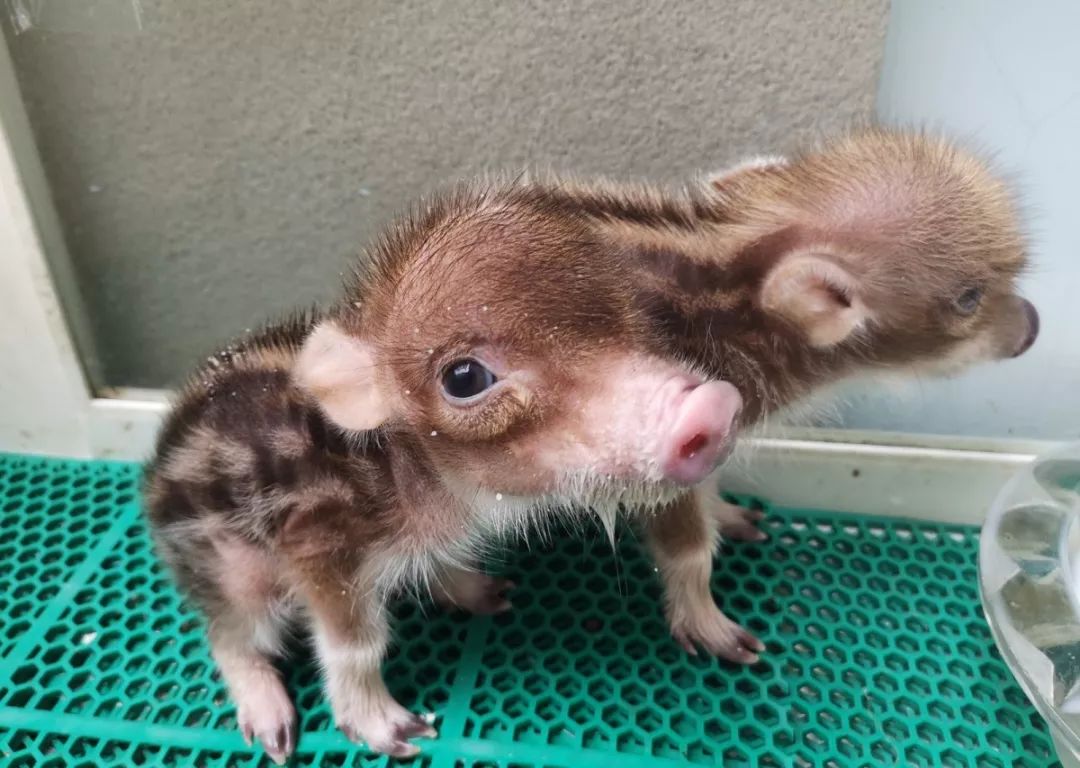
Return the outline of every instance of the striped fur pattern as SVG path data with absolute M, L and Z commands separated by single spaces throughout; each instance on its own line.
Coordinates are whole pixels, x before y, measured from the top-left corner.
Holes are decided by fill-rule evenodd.
M 1033 310 L 1013 292 L 1027 258 L 1007 189 L 981 162 L 944 141 L 913 134 L 870 130 L 790 158 L 763 158 L 679 190 L 542 176 L 474 182 L 423 204 L 392 227 L 360 261 L 340 303 L 325 314 L 302 312 L 236 342 L 207 359 L 183 388 L 162 431 L 146 480 L 146 507 L 162 557 L 207 617 L 211 644 L 236 703 L 244 737 L 261 741 L 273 759 L 284 760 L 295 745 L 295 714 L 270 663 L 290 623 L 302 623 L 313 631 L 338 725 L 380 752 L 414 755 L 413 737 L 433 734 L 428 723 L 390 699 L 378 670 L 389 636 L 385 603 L 401 590 L 432 591 L 442 603 L 479 612 L 506 609 L 506 583 L 474 571 L 491 544 L 591 506 L 609 530 L 621 508 L 646 509 L 645 533 L 659 564 L 672 631 L 684 646 L 752 664 L 762 645 L 719 611 L 707 590 L 712 557 L 720 532 L 754 539 L 753 519 L 698 490 L 691 494 L 658 476 L 652 454 L 649 394 L 632 392 L 633 379 L 650 370 L 732 382 L 742 394 L 746 427 L 849 375 L 871 371 L 944 371 L 1021 352 L 1035 337 Z M 437 384 L 447 362 L 467 354 L 483 357 L 500 373 L 497 391 L 476 408 L 449 407 Z M 342 429 L 330 399 L 357 420 L 371 428 Z

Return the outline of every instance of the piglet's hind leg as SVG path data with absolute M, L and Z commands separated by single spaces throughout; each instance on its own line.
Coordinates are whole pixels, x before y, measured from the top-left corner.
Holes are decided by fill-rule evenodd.
M 217 570 L 215 583 L 220 593 L 213 602 L 215 609 L 209 612 L 210 623 L 209 636 L 212 652 L 237 709 L 238 725 L 246 742 L 259 741 L 273 761 L 281 765 L 293 751 L 296 741 L 296 720 L 295 711 L 278 672 L 271 659 L 280 652 L 287 615 L 272 565 L 265 555 L 249 545 L 230 539 L 218 539 L 212 543 L 218 558 L 211 559 Z
M 213 654 L 237 708 L 237 721 L 245 742 L 250 745 L 256 740 L 260 742 L 269 757 L 279 765 L 284 763 L 295 747 L 296 737 L 296 720 L 295 711 L 278 672 L 266 657 L 248 648 L 235 647 L 227 643 L 214 643 Z
M 758 509 L 750 508 L 728 502 L 717 496 L 710 490 L 709 496 L 701 501 L 716 521 L 720 534 L 723 538 L 744 541 L 764 541 L 769 537 L 759 526 L 765 517 L 764 512 Z
M 719 472 L 715 472 L 694 489 L 694 497 L 701 509 L 711 520 L 721 538 L 744 541 L 765 541 L 769 536 L 759 527 L 766 516 L 760 508 L 748 507 L 726 501 L 717 491 L 719 480 Z
M 436 602 L 448 610 L 459 609 L 475 615 L 487 615 L 500 613 L 510 610 L 512 606 L 506 594 L 516 586 L 513 582 L 476 571 L 457 568 L 446 568 L 432 586 L 432 595 Z

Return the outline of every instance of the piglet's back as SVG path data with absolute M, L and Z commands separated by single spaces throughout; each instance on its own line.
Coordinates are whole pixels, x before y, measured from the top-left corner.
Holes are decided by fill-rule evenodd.
M 351 450 L 338 431 L 328 425 L 318 408 L 291 381 L 292 362 L 316 319 L 311 314 L 300 314 L 247 337 L 211 356 L 185 384 L 161 431 L 146 477 L 147 512 L 152 523 L 160 527 L 211 516 L 256 538 L 271 535 L 297 494 L 304 494 L 328 463 L 346 460 Z

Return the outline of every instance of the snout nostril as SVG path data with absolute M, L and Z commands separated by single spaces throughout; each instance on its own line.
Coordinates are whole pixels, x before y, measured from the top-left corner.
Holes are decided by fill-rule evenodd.
M 680 458 L 685 459 L 691 459 L 701 450 L 706 446 L 708 439 L 704 434 L 697 433 L 680 447 L 679 454 Z

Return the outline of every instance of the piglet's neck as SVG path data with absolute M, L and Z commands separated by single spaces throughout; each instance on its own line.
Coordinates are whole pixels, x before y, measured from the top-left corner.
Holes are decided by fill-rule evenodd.
M 408 433 L 398 432 L 386 441 L 383 451 L 384 470 L 391 480 L 396 513 L 399 517 L 394 527 L 409 538 L 428 540 L 432 543 L 445 543 L 459 536 L 470 520 L 468 510 L 454 497 L 437 465 L 418 437 Z
M 664 353 L 675 352 L 681 358 L 689 361 L 712 377 L 729 381 L 739 389 L 744 401 L 743 419 L 751 423 L 810 394 L 814 390 L 844 377 L 853 367 L 843 354 L 823 352 L 809 346 L 796 331 L 760 311 L 749 296 L 732 305 L 648 291 L 642 293 L 641 300 L 662 341 Z
M 809 234 L 793 226 L 749 225 L 738 204 L 723 202 L 705 188 L 675 194 L 658 188 L 563 184 L 543 190 L 550 209 L 570 213 L 579 221 L 584 220 L 601 243 L 601 250 L 619 262 L 613 269 L 628 270 L 638 310 L 645 316 L 660 340 L 660 354 L 674 354 L 737 386 L 744 399 L 744 419 L 753 422 L 808 395 L 814 390 L 854 372 L 859 360 L 854 350 L 813 348 L 797 328 L 762 311 L 757 301 L 762 282 L 779 257 L 800 246 Z
M 734 383 L 744 398 L 744 417 L 750 424 L 853 372 L 858 363 L 857 356 L 844 347 L 824 349 L 811 346 L 801 331 L 783 319 L 765 312 L 757 302 L 762 282 L 776 255 L 790 248 L 799 234 L 785 229 L 753 239 L 740 238 L 734 225 L 702 220 L 695 226 L 659 235 L 654 228 L 640 228 L 640 237 L 634 238 L 634 228 L 622 226 L 620 251 L 631 259 L 638 304 L 662 339 L 665 353 L 674 351 L 715 377 Z

